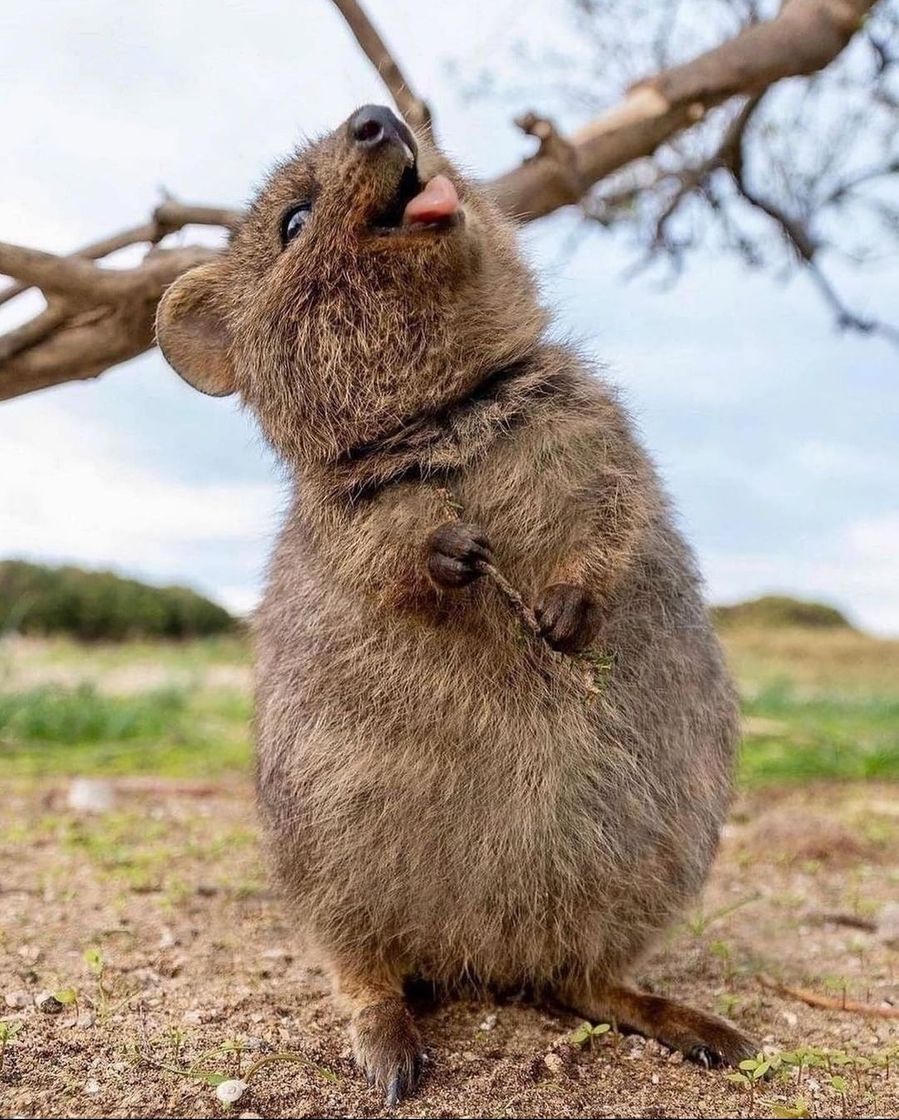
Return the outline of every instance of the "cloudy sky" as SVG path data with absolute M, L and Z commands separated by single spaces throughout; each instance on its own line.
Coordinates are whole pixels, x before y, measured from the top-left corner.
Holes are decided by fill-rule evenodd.
M 573 227 L 571 216 L 558 215 L 527 232 L 524 240 L 563 331 L 579 340 L 623 388 L 702 559 L 712 600 L 726 601 L 773 590 L 829 599 L 873 631 L 899 634 L 899 439 L 899 355 L 884 343 L 836 335 L 815 293 L 801 276 L 785 286 L 720 258 L 700 257 L 677 287 L 662 293 L 647 280 L 623 281 L 626 249 L 598 232 L 585 236 L 572 254 L 559 251 Z M 143 220 L 164 187 L 186 200 L 237 204 L 246 199 L 268 165 L 305 135 L 329 129 L 356 105 L 386 96 L 327 0 L 194 0 L 189 4 L 159 0 L 5 0 L 0 11 L 0 76 L 4 171 L 0 179 L 0 239 L 61 251 Z M 0 405 L 0 554 L 112 567 L 158 581 L 189 582 L 243 611 L 254 603 L 283 501 L 282 482 L 251 421 L 230 402 L 206 399 L 186 388 L 155 353 L 92 383 L 74 384 Z M 423 9 L 419 0 L 371 0 L 369 8 L 434 106 L 446 147 L 476 174 L 489 175 L 516 163 L 529 147 L 508 123 L 516 106 L 498 99 L 467 103 L 447 62 L 460 61 L 469 68 L 509 66 L 515 43 L 563 9 L 563 0 L 463 1 Z M 862 307 L 899 292 L 899 264 L 874 276 L 844 278 Z M 527 106 L 541 104 L 538 73 Z

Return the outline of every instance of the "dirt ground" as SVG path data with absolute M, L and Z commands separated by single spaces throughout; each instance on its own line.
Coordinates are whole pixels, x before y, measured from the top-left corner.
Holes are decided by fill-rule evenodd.
M 27 1117 L 201 1117 L 225 1114 L 211 1081 L 241 1074 L 250 1084 L 231 1114 L 263 1117 L 374 1116 L 383 1108 L 354 1070 L 341 1020 L 320 975 L 304 967 L 288 913 L 268 886 L 258 851 L 251 796 L 243 785 L 206 789 L 129 781 L 120 786 L 116 807 L 103 815 L 79 817 L 66 808 L 65 784 L 14 785 L 4 791 L 0 838 L 0 1114 Z M 607 1032 L 592 1045 L 571 1040 L 579 1020 L 556 1009 L 519 1002 L 458 1001 L 421 1012 L 430 1060 L 420 1094 L 397 1109 L 397 1116 L 454 1117 L 899 1116 L 899 1020 L 813 1009 L 761 986 L 760 973 L 877 1007 L 899 1006 L 899 939 L 899 787 L 870 784 L 755 793 L 737 806 L 706 895 L 643 970 L 653 987 L 729 1015 L 756 1035 L 769 1053 L 813 1047 L 801 1075 L 794 1065 L 753 1089 L 684 1063 L 656 1044 Z M 294 1059 L 253 1065 L 285 1052 Z

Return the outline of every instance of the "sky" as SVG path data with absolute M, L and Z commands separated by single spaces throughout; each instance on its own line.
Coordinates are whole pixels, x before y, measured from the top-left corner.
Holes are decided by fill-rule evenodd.
M 698 256 L 680 283 L 664 292 L 648 279 L 624 280 L 631 256 L 623 245 L 599 231 L 584 234 L 564 254 L 576 219 L 562 212 L 524 231 L 522 241 L 556 317 L 556 333 L 574 339 L 620 385 L 699 554 L 712 602 L 730 602 L 771 591 L 832 601 L 871 632 L 899 635 L 899 353 L 882 341 L 837 334 L 817 294 L 801 275 L 785 284 L 714 255 Z M 0 239 L 61 252 L 144 220 L 164 188 L 185 200 L 239 205 L 249 197 L 269 165 L 307 136 L 329 130 L 359 104 L 388 98 L 328 0 L 193 1 L 5 0 L 0 11 L 0 96 L 4 173 L 0 178 Z M 111 568 L 153 581 L 192 584 L 242 613 L 255 604 L 285 500 L 285 481 L 252 422 L 231 399 L 207 399 L 186 387 L 155 351 L 92 382 L 70 384 L 0 405 L 0 555 Z M 542 75 L 535 69 L 528 104 L 467 99 L 451 64 L 509 70 L 518 41 L 563 18 L 564 0 L 506 0 L 423 6 L 415 0 L 371 0 L 367 7 L 433 109 L 446 150 L 475 175 L 489 176 L 516 164 L 530 147 L 510 123 L 517 110 L 540 106 Z M 874 275 L 849 274 L 841 279 L 858 304 L 899 303 L 898 262 Z

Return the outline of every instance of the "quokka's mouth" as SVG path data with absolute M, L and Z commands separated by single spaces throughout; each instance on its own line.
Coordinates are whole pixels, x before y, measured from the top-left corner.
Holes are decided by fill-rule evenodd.
M 425 183 L 420 178 L 415 162 L 409 162 L 400 177 L 396 191 L 388 206 L 373 219 L 372 228 L 377 234 L 397 234 L 449 230 L 461 222 L 464 216 L 456 188 L 447 176 L 438 173 Z

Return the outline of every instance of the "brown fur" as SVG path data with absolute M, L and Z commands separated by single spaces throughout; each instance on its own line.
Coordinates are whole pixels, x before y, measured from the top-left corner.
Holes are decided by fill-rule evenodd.
M 358 153 L 342 127 L 276 169 L 223 259 L 176 284 L 160 311 L 160 342 L 184 375 L 212 392 L 238 389 L 293 474 L 294 499 L 276 550 L 258 622 L 258 790 L 275 866 L 295 905 L 296 918 L 350 1001 L 359 1064 L 393 1100 L 414 1082 L 418 1040 L 401 998 L 402 981 L 415 974 L 442 983 L 531 984 L 594 1016 L 607 1015 L 675 1045 L 737 1061 L 754 1048 L 724 1021 L 630 989 L 627 974 L 705 881 L 730 796 L 737 721 L 733 692 L 704 609 L 693 557 L 677 530 L 653 469 L 616 394 L 571 348 L 546 340 L 546 318 L 509 226 L 490 202 L 433 150 L 419 156 L 421 175 L 449 174 L 464 201 L 465 224 L 448 231 L 377 235 L 369 223 L 396 190 L 399 168 L 390 152 Z M 537 641 L 524 639 L 504 602 L 476 569 L 488 554 L 536 609 L 552 644 L 569 651 L 590 645 L 615 656 L 609 681 L 592 705 Z M 282 249 L 277 230 L 286 207 L 304 197 L 314 199 L 311 221 L 296 241 Z

